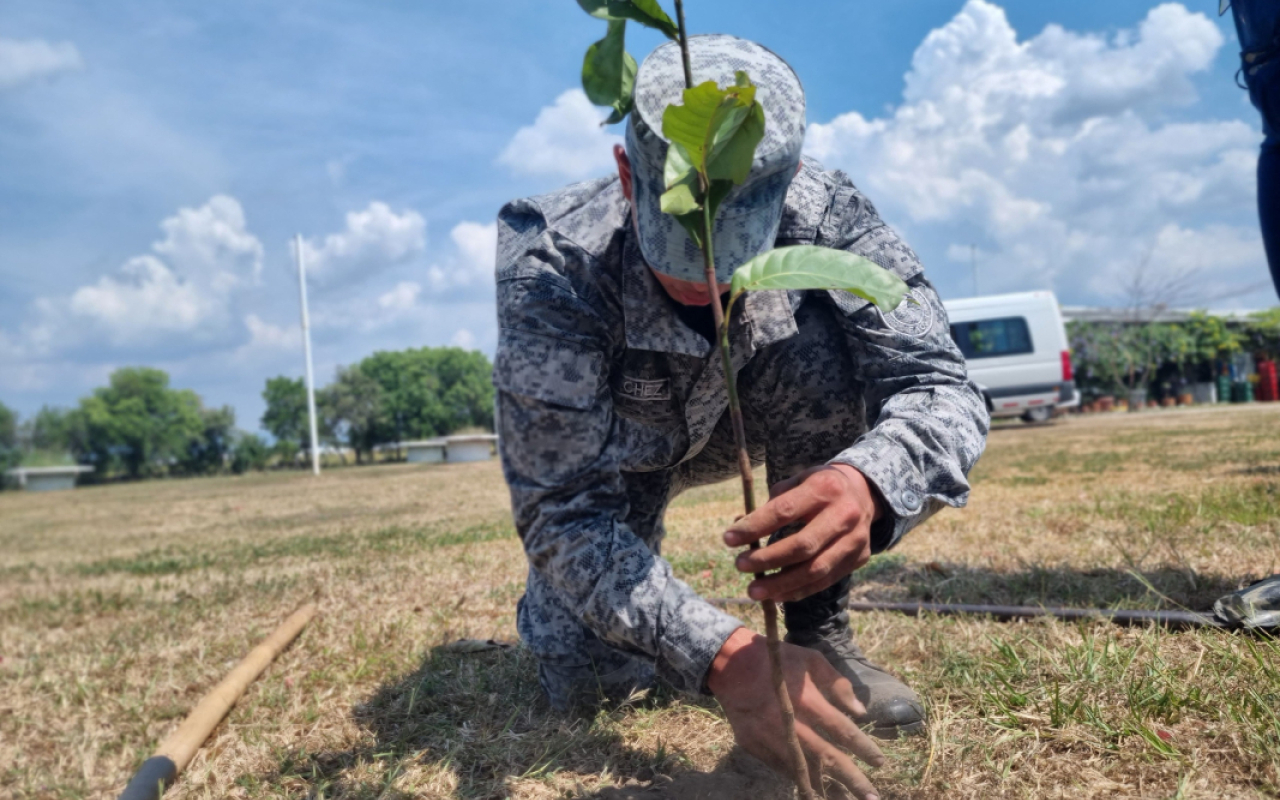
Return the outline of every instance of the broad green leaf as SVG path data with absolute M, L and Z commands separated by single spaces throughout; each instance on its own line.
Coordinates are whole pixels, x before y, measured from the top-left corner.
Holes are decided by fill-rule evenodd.
M 674 40 L 678 39 L 678 29 L 675 23 L 663 10 L 656 0 L 578 0 L 578 4 L 589 14 L 597 18 L 612 21 L 629 19 L 646 26 L 660 31 L 670 39 Z
M 590 15 L 599 19 L 610 20 L 611 16 L 608 11 L 607 7 L 609 4 L 608 0 L 577 0 L 580 7 Z
M 678 29 L 675 23 L 665 12 L 656 0 L 612 0 L 608 3 L 609 13 L 615 16 L 632 20 L 647 27 L 658 30 L 672 40 L 678 40 Z
M 712 82 L 706 82 L 683 92 L 684 105 L 671 105 L 664 111 L 663 132 L 666 139 L 685 148 L 685 158 L 695 170 L 707 175 L 714 166 L 715 174 L 709 177 L 742 183 L 748 175 L 756 146 L 764 135 L 764 111 L 755 100 L 755 89 L 743 71 L 736 74 L 737 84 L 727 89 L 721 89 Z
M 775 249 L 753 258 L 734 272 L 731 283 L 730 304 L 747 291 L 774 289 L 823 289 L 848 291 L 874 304 L 886 313 L 898 307 L 909 289 L 900 278 L 865 258 L 844 251 L 809 245 L 801 245 Z
M 694 169 L 700 172 L 704 170 L 705 158 L 711 125 L 717 111 L 727 93 L 719 88 L 714 81 L 707 81 L 683 92 L 683 105 L 671 104 L 665 110 L 663 116 L 663 134 L 668 140 L 685 148 L 688 160 Z
M 677 215 L 675 218 L 686 231 L 694 242 L 700 249 L 704 247 L 703 232 L 703 211 L 699 210 L 688 214 Z
M 593 104 L 614 108 L 614 112 L 606 123 L 610 124 L 621 120 L 632 109 L 637 63 L 625 50 L 625 21 L 609 21 L 607 35 L 589 47 L 584 58 L 582 76 L 583 90 Z
M 737 186 L 745 182 L 750 172 L 756 150 L 765 133 L 765 116 L 761 103 L 753 102 L 732 136 L 719 144 L 708 160 L 707 167 L 708 176 L 713 180 L 728 180 Z
M 714 220 L 721 204 L 733 188 L 734 184 L 728 180 L 711 180 L 708 195 L 705 202 L 712 219 Z
M 680 183 L 686 182 L 695 178 L 697 174 L 687 150 L 684 146 L 676 142 L 671 142 L 668 148 L 667 155 L 664 165 L 664 186 L 669 189 Z
M 688 214 L 701 210 L 701 204 L 696 196 L 694 188 L 686 183 L 680 183 L 663 193 L 660 199 L 661 210 L 665 213 L 677 216 Z

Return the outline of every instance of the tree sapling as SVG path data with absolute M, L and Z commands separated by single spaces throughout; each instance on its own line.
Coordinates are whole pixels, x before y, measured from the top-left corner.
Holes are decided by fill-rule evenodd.
M 766 117 L 748 73 L 739 70 L 732 85 L 721 88 L 713 80 L 694 85 L 682 0 L 675 0 L 678 23 L 674 23 L 654 0 L 577 0 L 585 11 L 608 22 L 607 36 L 590 47 L 584 60 L 583 86 L 591 102 L 614 109 L 605 124 L 620 122 L 634 107 L 633 95 L 638 67 L 625 48 L 625 26 L 628 19 L 658 30 L 680 45 L 686 83 L 681 105 L 671 104 L 664 110 L 662 131 L 669 144 L 664 171 L 665 192 L 661 198 L 662 211 L 675 217 L 700 249 L 717 333 L 747 515 L 755 510 L 753 476 L 731 358 L 729 323 L 736 302 L 748 291 L 776 289 L 800 290 L 817 289 L 849 291 L 888 312 L 900 305 L 908 289 L 901 279 L 865 258 L 847 252 L 814 246 L 783 247 L 761 254 L 734 270 L 727 308 L 721 306 L 714 256 L 714 226 L 717 212 L 735 187 L 746 181 L 765 131 Z M 767 645 L 773 684 L 782 714 L 794 781 L 804 799 L 815 797 L 806 762 L 795 728 L 795 715 L 784 678 L 775 602 L 763 600 Z

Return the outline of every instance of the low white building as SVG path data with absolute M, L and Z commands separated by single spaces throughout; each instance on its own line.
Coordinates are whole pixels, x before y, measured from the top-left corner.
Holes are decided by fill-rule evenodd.
M 476 434 L 474 435 L 459 435 L 445 437 L 446 449 L 446 458 L 449 463 L 456 463 L 489 460 L 493 455 L 498 436 L 491 434 Z
M 406 461 L 410 463 L 441 463 L 445 461 L 446 442 L 443 438 L 415 441 L 401 443 L 398 447 L 403 447 L 406 452 Z
M 21 467 L 9 470 L 5 473 L 16 480 L 20 488 L 29 491 L 57 491 L 74 489 L 79 474 L 93 472 L 95 468 L 88 466 L 55 466 L 53 467 Z

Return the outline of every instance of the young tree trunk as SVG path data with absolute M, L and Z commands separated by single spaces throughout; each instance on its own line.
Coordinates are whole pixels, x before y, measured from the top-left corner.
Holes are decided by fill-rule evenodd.
M 736 387 L 736 377 L 732 368 L 728 324 L 721 301 L 714 260 L 713 221 L 710 208 L 703 207 L 703 254 L 705 278 L 720 349 L 729 400 L 729 408 L 736 446 L 744 499 L 745 512 L 749 514 L 755 510 L 754 481 L 745 434 L 744 420 Z M 795 732 L 795 715 L 783 673 L 776 604 L 770 599 L 760 602 L 765 620 L 767 648 L 773 685 L 783 720 L 792 769 L 792 777 L 803 800 L 817 800 L 810 781 L 805 755 Z M 682 0 L 675 0 L 686 87 L 694 88 Z M 751 542 L 750 549 L 759 549 L 759 542 Z M 708 187 L 702 186 L 704 197 Z

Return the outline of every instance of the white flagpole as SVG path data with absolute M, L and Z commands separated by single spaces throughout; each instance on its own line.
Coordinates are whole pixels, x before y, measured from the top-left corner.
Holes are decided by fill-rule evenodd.
M 301 234 L 295 234 L 295 250 L 298 264 L 301 310 L 301 327 L 303 339 L 306 367 L 306 378 L 311 456 L 313 473 L 320 476 L 320 467 L 314 385 L 313 364 L 311 348 L 306 281 L 306 272 Z

